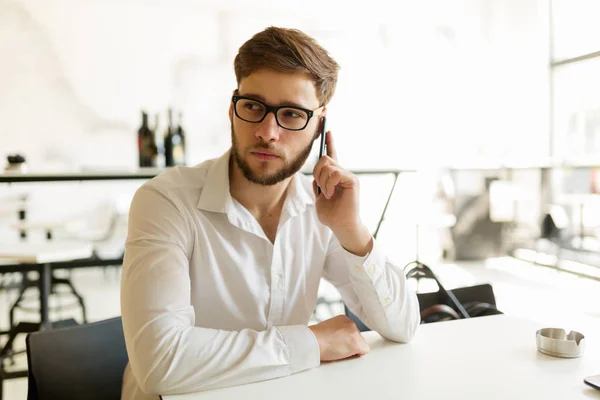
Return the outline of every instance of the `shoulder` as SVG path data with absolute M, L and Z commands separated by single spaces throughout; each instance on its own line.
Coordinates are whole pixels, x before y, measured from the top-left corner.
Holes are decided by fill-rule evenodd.
M 170 168 L 144 183 L 136 192 L 135 197 L 137 198 L 150 196 L 151 197 L 158 195 L 167 199 L 178 207 L 190 203 L 195 203 L 199 194 L 204 186 L 208 173 L 213 165 L 219 159 L 211 159 L 194 166 L 178 166 Z

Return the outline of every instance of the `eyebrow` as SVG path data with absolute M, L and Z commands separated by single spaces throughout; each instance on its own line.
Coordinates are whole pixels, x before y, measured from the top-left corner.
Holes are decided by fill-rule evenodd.
M 275 105 L 276 106 L 286 106 L 295 107 L 308 110 L 312 109 L 308 107 L 295 102 L 291 101 L 284 100 Z M 260 94 L 254 93 L 248 93 L 242 94 L 238 92 L 240 96 L 245 97 L 250 97 L 261 101 L 265 103 L 267 103 L 266 99 L 262 96 Z

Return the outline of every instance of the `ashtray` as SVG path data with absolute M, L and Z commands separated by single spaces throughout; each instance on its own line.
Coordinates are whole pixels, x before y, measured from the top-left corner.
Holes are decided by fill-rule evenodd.
M 585 339 L 584 335 L 578 332 L 574 331 L 567 333 L 564 329 L 556 328 L 546 328 L 536 331 L 536 338 L 537 348 L 540 352 L 551 356 L 565 358 L 575 358 L 579 357 L 583 354 L 585 345 Z

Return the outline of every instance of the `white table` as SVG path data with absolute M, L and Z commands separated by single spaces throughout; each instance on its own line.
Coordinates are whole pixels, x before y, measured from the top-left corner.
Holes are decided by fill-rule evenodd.
M 55 241 L 51 240 L 47 241 L 16 241 L 0 241 L 0 260 L 9 263 L 44 263 L 65 261 L 90 258 L 93 253 L 93 246 L 91 242 L 73 241 Z
M 42 327 L 50 326 L 48 305 L 51 288 L 52 270 L 52 264 L 63 262 L 70 262 L 74 260 L 88 259 L 92 257 L 93 253 L 93 245 L 88 242 L 62 241 L 6 241 L 0 240 L 0 273 L 17 272 L 26 272 L 32 270 L 37 270 L 40 275 L 38 282 L 38 287 L 40 295 L 40 323 Z
M 369 332 L 364 334 L 371 347 L 371 352 L 364 357 L 323 364 L 317 368 L 287 377 L 241 386 L 178 396 L 163 396 L 163 400 L 210 400 L 227 399 L 296 400 L 315 399 L 374 400 L 397 399 L 413 400 L 430 399 L 487 399 L 558 399 L 563 400 L 600 399 L 600 392 L 582 383 L 585 376 L 600 374 L 600 329 L 587 328 L 583 330 L 587 343 L 584 355 L 577 359 L 563 359 L 551 357 L 537 352 L 535 338 L 536 330 L 545 327 L 540 324 L 503 315 L 422 325 L 411 343 L 399 344 L 383 340 L 377 333 Z

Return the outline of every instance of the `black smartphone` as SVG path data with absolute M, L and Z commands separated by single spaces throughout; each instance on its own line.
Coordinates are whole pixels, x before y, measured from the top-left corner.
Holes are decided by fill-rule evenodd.
M 318 160 L 320 160 L 322 156 L 327 154 L 326 151 L 326 117 L 322 117 L 320 123 L 321 121 L 320 132 L 320 147 Z M 318 186 L 317 190 L 319 195 L 321 192 L 321 188 Z
M 586 377 L 584 380 L 585 383 L 590 386 L 598 390 L 600 390 L 600 375 L 598 375 L 594 376 Z

